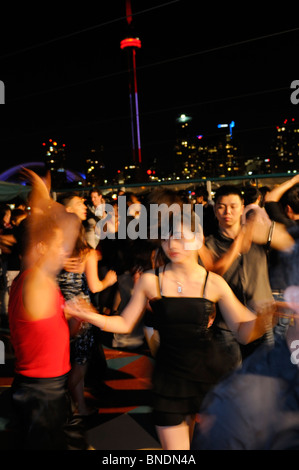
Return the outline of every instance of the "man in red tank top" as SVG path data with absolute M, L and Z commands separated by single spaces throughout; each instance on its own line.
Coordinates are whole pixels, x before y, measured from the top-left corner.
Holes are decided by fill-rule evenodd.
M 23 266 L 19 275 L 14 281 L 11 289 L 9 305 L 9 317 L 11 338 L 15 353 L 15 377 L 12 386 L 12 398 L 20 426 L 20 448 L 51 450 L 68 449 L 70 445 L 67 430 L 71 419 L 70 404 L 67 392 L 67 375 L 70 369 L 70 330 L 65 314 L 65 302 L 56 283 L 56 276 L 62 267 L 66 256 L 63 231 L 53 213 L 29 216 L 24 223 L 23 238 L 21 242 L 23 257 Z M 85 442 L 82 438 L 82 449 L 86 448 Z

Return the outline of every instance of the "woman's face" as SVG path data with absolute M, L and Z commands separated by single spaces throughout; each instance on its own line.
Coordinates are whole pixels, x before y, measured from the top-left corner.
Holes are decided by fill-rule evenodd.
M 162 242 L 162 247 L 165 254 L 171 261 L 179 263 L 194 256 L 197 252 L 200 246 L 198 234 L 193 233 L 190 229 L 182 226 L 178 230 L 174 230 L 173 234 L 167 239 Z

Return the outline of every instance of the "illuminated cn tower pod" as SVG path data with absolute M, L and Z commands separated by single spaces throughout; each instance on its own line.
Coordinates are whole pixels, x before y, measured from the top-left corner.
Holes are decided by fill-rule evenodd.
M 137 157 L 140 165 L 142 161 L 141 156 L 140 127 L 139 122 L 139 115 L 138 94 L 137 87 L 136 64 L 136 49 L 141 49 L 141 42 L 139 38 L 129 37 L 121 41 L 120 46 L 121 50 L 126 49 L 128 53 L 129 86 L 130 111 L 131 115 L 132 144 L 133 157 L 133 161 L 137 164 Z

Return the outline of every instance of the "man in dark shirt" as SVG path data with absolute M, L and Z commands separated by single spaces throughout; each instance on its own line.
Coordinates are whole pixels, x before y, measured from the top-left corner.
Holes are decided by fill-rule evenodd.
M 299 268 L 298 262 L 293 261 L 299 258 L 299 175 L 296 176 L 273 188 L 266 196 L 265 208 L 268 214 L 271 219 L 284 225 L 287 229 L 289 234 L 293 237 L 295 244 L 291 252 L 284 252 L 271 249 L 268 257 L 269 269 L 269 277 L 273 295 L 276 300 L 284 301 L 284 291 L 289 286 L 296 275 Z M 285 335 L 286 330 L 289 322 L 288 318 L 280 318 L 275 328 L 275 333 L 279 335 Z
M 206 238 L 206 244 L 214 258 L 213 270 L 222 276 L 228 283 L 239 300 L 253 311 L 258 311 L 262 305 L 273 302 L 273 298 L 268 275 L 266 245 L 274 241 L 277 247 L 283 246 L 282 242 L 285 238 L 289 242 L 287 235 L 279 225 L 272 230 L 273 240 L 269 240 L 269 227 L 259 222 L 249 221 L 242 227 L 241 218 L 244 208 L 241 192 L 236 186 L 222 185 L 215 194 L 215 213 L 219 226 L 218 232 Z M 242 348 L 243 359 L 266 339 L 272 341 L 272 335 L 270 330 L 269 335 Z M 221 329 L 227 329 L 219 312 L 214 323 Z

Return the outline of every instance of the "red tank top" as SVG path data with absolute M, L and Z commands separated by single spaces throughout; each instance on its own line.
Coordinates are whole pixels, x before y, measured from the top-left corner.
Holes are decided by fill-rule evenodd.
M 37 378 L 48 378 L 57 377 L 66 374 L 70 369 L 70 341 L 68 325 L 63 312 L 64 303 L 64 299 L 59 289 L 53 288 L 53 298 L 55 298 L 55 309 L 52 315 L 40 320 L 30 321 L 24 320 L 26 311 L 24 306 L 22 297 L 24 281 L 29 271 L 24 271 L 18 278 L 14 280 L 10 293 L 8 312 L 12 345 L 13 345 L 16 359 L 15 366 L 15 372 L 25 376 Z

